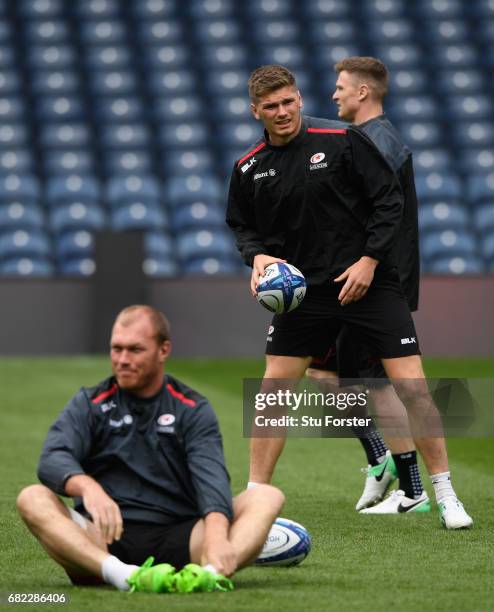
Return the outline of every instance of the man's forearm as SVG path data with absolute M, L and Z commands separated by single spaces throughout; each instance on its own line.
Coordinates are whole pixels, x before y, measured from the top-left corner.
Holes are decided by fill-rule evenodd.
M 95 487 L 102 488 L 92 477 L 84 474 L 78 474 L 73 476 L 69 477 L 65 483 L 65 491 L 68 496 L 73 497 L 83 497 L 89 488 L 93 488 Z

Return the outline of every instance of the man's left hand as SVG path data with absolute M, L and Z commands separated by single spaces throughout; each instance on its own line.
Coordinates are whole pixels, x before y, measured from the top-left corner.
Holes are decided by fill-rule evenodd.
M 346 305 L 352 302 L 360 300 L 366 293 L 374 277 L 374 271 L 379 261 L 364 255 L 355 263 L 349 267 L 338 277 L 333 281 L 336 282 L 346 281 L 339 294 L 338 299 L 342 306 Z
M 211 564 L 218 572 L 226 576 L 231 576 L 237 568 L 237 556 L 232 544 L 226 539 L 226 538 L 219 540 L 217 539 L 210 541 L 205 540 L 202 553 L 201 565 Z

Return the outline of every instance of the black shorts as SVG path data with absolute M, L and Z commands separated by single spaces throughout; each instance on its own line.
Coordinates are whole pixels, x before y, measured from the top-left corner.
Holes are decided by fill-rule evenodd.
M 348 381 L 347 385 L 361 383 L 365 380 L 368 386 L 379 387 L 390 383 L 380 359 L 372 356 L 369 350 L 351 331 L 345 324 L 337 338 L 336 347 L 331 347 L 326 357 L 311 361 L 310 368 L 333 372 L 337 372 L 340 379 Z
M 331 283 L 317 286 L 309 286 L 304 300 L 298 308 L 289 313 L 274 316 L 267 336 L 266 354 L 271 355 L 310 357 L 317 360 L 324 360 L 328 354 L 328 347 L 335 347 L 337 337 L 345 323 L 350 329 L 369 350 L 371 355 L 378 358 L 395 358 L 420 354 L 414 323 L 396 271 L 392 270 L 375 279 L 363 299 L 343 306 L 338 302 L 338 295 L 343 284 L 335 285 Z
M 129 564 L 142 565 L 147 558 L 152 555 L 156 558 L 154 564 L 163 563 L 169 563 L 178 569 L 190 562 L 190 553 L 189 546 L 191 531 L 199 519 L 195 518 L 181 522 L 163 525 L 130 521 L 125 521 L 123 534 L 119 541 L 114 541 L 108 548 L 109 552 L 125 563 Z

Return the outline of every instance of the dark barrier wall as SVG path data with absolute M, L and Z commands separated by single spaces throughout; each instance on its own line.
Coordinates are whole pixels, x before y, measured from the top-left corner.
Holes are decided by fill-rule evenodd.
M 201 279 L 151 281 L 147 288 L 150 303 L 164 310 L 172 323 L 175 356 L 259 356 L 263 355 L 266 333 L 271 316 L 250 296 L 248 279 Z M 1 280 L 0 285 L 0 355 L 78 354 L 91 352 L 97 332 L 101 347 L 106 345 L 109 331 L 95 328 L 93 316 L 97 292 L 93 283 L 87 280 Z M 432 356 L 494 356 L 494 350 L 494 277 L 468 278 L 435 277 L 423 279 L 420 311 L 414 315 L 423 353 Z

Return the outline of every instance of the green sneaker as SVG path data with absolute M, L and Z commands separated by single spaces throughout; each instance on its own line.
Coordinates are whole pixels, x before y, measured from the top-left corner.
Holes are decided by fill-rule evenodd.
M 184 593 L 223 591 L 232 591 L 234 588 L 234 583 L 223 575 L 219 574 L 213 574 L 196 564 L 190 563 L 182 568 L 175 576 L 175 584 L 177 592 Z
M 361 511 L 365 508 L 367 508 L 382 500 L 390 487 L 397 478 L 397 470 L 391 452 L 387 450 L 385 461 L 375 466 L 362 469 L 366 474 L 365 486 L 362 494 L 356 505 L 356 510 Z
M 165 563 L 152 566 L 155 557 L 150 556 L 142 566 L 133 572 L 127 581 L 131 587 L 130 591 L 131 593 L 136 591 L 161 593 L 166 592 L 175 592 L 175 582 L 176 574 L 175 569 L 172 565 Z

